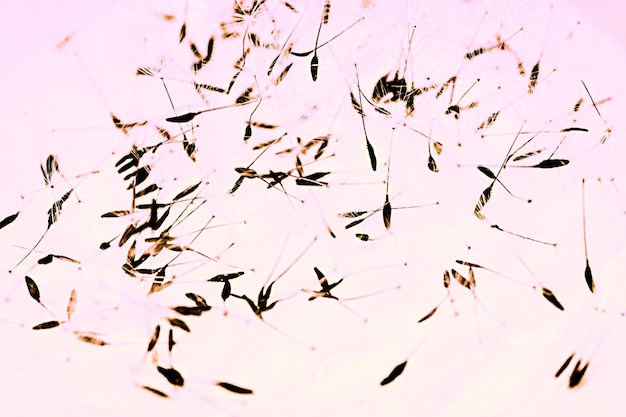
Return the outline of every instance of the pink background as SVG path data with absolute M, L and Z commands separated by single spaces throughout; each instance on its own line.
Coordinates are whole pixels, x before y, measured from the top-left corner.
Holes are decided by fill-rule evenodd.
M 620 380 L 626 370 L 622 263 L 625 253 L 626 202 L 623 161 L 624 42 L 623 13 L 616 1 L 587 2 L 481 1 L 332 1 L 329 23 L 321 29 L 320 44 L 363 16 L 358 24 L 319 51 L 319 80 L 311 81 L 308 58 L 288 57 L 277 62 L 272 78 L 293 61 L 291 70 L 277 87 L 266 74 L 276 50 L 254 48 L 229 96 L 208 92 L 205 104 L 192 87 L 190 40 L 204 53 L 209 36 L 217 36 L 212 59 L 194 78 L 199 82 L 227 86 L 241 52 L 241 38 L 221 40 L 219 23 L 233 17 L 229 1 L 127 1 L 86 2 L 65 0 L 54 2 L 32 1 L 0 5 L 4 67 L 0 87 L 3 150 L 0 154 L 2 218 L 19 211 L 18 220 L 0 230 L 2 254 L 0 278 L 0 383 L 3 415 L 169 416 L 195 413 L 235 416 L 447 416 L 622 415 Z M 100 218 L 107 211 L 129 209 L 129 191 L 113 165 L 135 145 L 141 148 L 162 140 L 154 126 L 178 133 L 178 127 L 164 120 L 174 114 L 160 79 L 134 76 L 138 67 L 160 67 L 178 114 L 231 104 L 248 86 L 261 87 L 263 102 L 251 120 L 279 125 L 274 131 L 255 128 L 248 144 L 242 141 L 245 124 L 256 104 L 198 115 L 193 122 L 198 162 L 189 161 L 178 142 L 143 158 L 155 165 L 148 180 L 162 187 L 157 200 L 166 202 L 190 185 L 203 181 L 195 195 L 206 204 L 173 230 L 181 243 L 220 260 L 216 263 L 186 252 L 167 270 L 173 286 L 147 297 L 151 280 L 130 277 L 121 270 L 130 244 L 101 251 L 97 246 L 123 232 L 131 221 L 145 221 L 145 211 L 119 219 Z M 449 104 L 449 89 L 437 100 L 433 90 L 416 99 L 416 114 L 407 118 L 400 103 L 384 104 L 394 115 L 386 119 L 364 102 L 366 130 L 378 156 L 378 171 L 370 170 L 360 117 L 351 106 L 349 92 L 357 93 L 355 62 L 362 89 L 368 97 L 380 76 L 403 68 L 408 55 L 406 78 L 417 86 L 442 83 L 457 73 L 455 103 L 477 78 L 482 79 L 460 102 L 479 102 L 475 109 L 462 110 L 458 121 L 443 113 Z M 285 190 L 303 203 L 250 179 L 233 195 L 226 194 L 239 175 L 232 168 L 247 166 L 258 154 L 252 146 L 289 133 L 252 165 L 258 172 L 293 169 L 295 156 L 277 152 L 322 135 L 332 135 L 325 158 L 305 168 L 306 173 L 329 170 L 328 187 L 300 187 L 285 179 Z M 291 13 L 281 2 L 267 0 L 267 11 L 252 25 L 260 38 L 283 44 L 290 32 L 294 51 L 307 51 L 314 45 L 324 2 L 291 1 L 299 14 Z M 536 164 L 550 155 L 571 161 L 566 167 L 545 170 L 507 167 L 499 177 L 517 199 L 496 183 L 482 222 L 471 211 L 490 180 L 474 168 L 483 164 L 496 172 L 520 127 L 526 132 L 542 132 L 519 153 L 546 148 L 541 154 L 516 165 Z M 205 281 L 216 274 L 247 270 L 233 285 L 233 293 L 255 297 L 262 285 L 288 267 L 315 237 L 315 243 L 274 286 L 271 300 L 288 298 L 258 320 L 242 299 L 220 300 L 221 285 Z M 447 293 L 440 280 L 444 270 L 454 268 L 467 277 L 467 268 L 453 262 L 462 258 L 503 273 L 515 281 L 476 268 L 476 297 L 453 281 L 450 288 L 455 304 L 446 301 L 430 320 L 417 324 Z M 173 331 L 177 342 L 170 357 L 166 344 L 172 305 L 192 305 L 186 292 L 200 293 L 215 309 L 199 317 L 182 317 L 192 332 Z M 391 230 L 385 230 L 380 212 L 351 230 L 337 213 L 382 207 L 389 159 L 389 193 L 393 207 L 440 203 L 435 206 L 393 211 Z M 332 293 L 344 299 L 377 292 L 372 297 L 340 303 L 324 298 L 309 303 L 302 289 L 319 289 L 313 266 L 325 272 L 331 283 L 347 276 Z M 185 378 L 185 387 L 174 388 L 157 371 L 145 349 L 157 323 L 163 328 L 156 349 L 159 366 L 177 368 Z M 508 42 L 528 72 L 519 76 L 513 54 L 495 50 L 468 62 L 463 55 L 523 29 Z M 47 209 L 70 188 L 75 191 L 33 255 L 9 273 L 46 230 Z M 557 380 L 555 370 L 572 353 L 590 365 L 579 387 L 567 388 L 571 367 Z M 584 276 L 581 178 L 585 178 L 587 241 L 597 292 L 590 294 Z M 404 123 L 444 144 L 436 175 L 427 169 L 428 142 Z M 34 331 L 32 326 L 52 319 L 63 320 L 72 288 L 77 292 L 76 310 L 70 321 L 55 329 Z M 44 186 L 39 166 L 51 154 L 57 155 L 63 177 L 54 176 L 54 188 Z M 23 276 L 33 277 L 51 314 L 29 297 Z M 125 135 L 111 124 L 110 112 L 125 122 L 149 121 Z M 255 390 L 252 396 L 239 396 L 214 385 L 221 380 Z M 101 347 L 78 341 L 74 332 L 93 332 L 110 345 Z M 397 380 L 382 388 L 379 382 L 408 357 L 408 366 Z M 535 94 L 527 94 L 528 73 L 539 59 L 541 68 Z M 553 248 L 493 230 L 490 224 L 557 245 Z M 541 296 L 540 285 L 551 289 L 565 308 L 561 313 Z M 36 262 L 48 253 L 75 258 L 81 265 L 56 260 L 45 266 Z M 495 124 L 481 132 L 476 129 L 495 110 L 502 110 Z M 166 400 L 140 388 L 146 384 L 170 395 Z M 137 237 L 138 253 L 148 247 L 148 232 Z M 214 227 L 189 242 L 212 215 Z M 151 266 L 171 260 L 177 253 L 163 252 Z M 581 82 L 585 81 L 598 106 L 599 118 Z M 187 39 L 178 43 L 181 22 L 187 21 Z M 559 131 L 572 125 L 589 129 L 588 133 Z M 370 234 L 372 242 L 358 241 L 355 232 Z M 525 133 L 516 142 L 515 149 L 533 136 Z M 613 132 L 603 145 L 599 142 L 608 127 Z M 414 25 L 416 29 L 410 51 L 406 48 Z M 578 113 L 572 111 L 579 98 L 584 100 Z M 326 224 L 338 235 L 329 237 Z

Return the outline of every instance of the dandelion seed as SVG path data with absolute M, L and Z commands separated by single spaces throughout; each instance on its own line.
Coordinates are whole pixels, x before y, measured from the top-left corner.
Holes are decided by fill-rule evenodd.
M 316 81 L 318 77 L 319 59 L 316 53 L 312 58 L 310 64 L 310 70 L 313 82 L 314 81 Z
M 160 334 L 160 325 L 157 325 L 153 334 L 150 340 L 147 348 L 147 352 L 149 352 L 153 350 L 156 345 L 157 342 Z
M 353 227 L 361 223 L 366 219 L 364 217 L 363 219 L 359 219 L 352 222 L 345 226 L 345 229 L 348 229 Z
M 339 217 L 348 218 L 356 218 L 361 216 L 368 213 L 366 212 L 368 211 L 355 211 L 351 212 L 343 213 L 338 214 Z
M 466 59 L 470 60 L 476 57 L 485 53 L 486 52 L 485 48 L 482 48 L 482 47 L 468 53 L 465 55 Z
M 226 382 L 217 382 L 216 385 L 221 387 L 229 391 L 239 394 L 247 395 L 249 394 L 253 394 L 253 391 L 249 389 L 240 387 Z
M 293 65 L 293 63 L 289 63 L 281 72 L 278 76 L 273 82 L 273 84 L 277 86 L 277 85 L 283 81 L 289 72 Z
M 193 307 L 183 306 L 176 306 L 171 309 L 182 315 L 188 315 L 199 316 L 203 313 L 211 310 L 211 306 L 197 306 Z
M 173 329 L 171 328 L 169 329 L 168 340 L 168 350 L 171 354 L 173 348 L 176 343 L 174 340 L 173 335 Z
M 33 299 L 39 303 L 40 303 L 40 293 L 39 289 L 37 285 L 33 279 L 27 276 L 26 275 L 25 279 L 28 291 L 30 295 Z
M 58 326 L 63 323 L 55 320 L 51 321 L 50 321 L 39 324 L 33 327 L 33 330 L 52 329 L 51 328 L 59 327 Z
M 580 367 L 581 363 L 580 359 L 576 364 L 574 370 L 573 370 L 569 380 L 569 388 L 573 388 L 580 384 L 585 373 L 588 367 L 589 363 L 586 363 L 581 369 Z
M 573 110 L 574 112 L 578 112 L 583 102 L 583 100 L 584 99 L 580 98 L 575 105 Z
M 564 308 L 552 292 L 552 291 L 544 287 L 542 289 L 542 293 L 544 297 L 545 298 L 558 309 L 563 311 L 565 309 Z
M 68 320 L 70 319 L 74 312 L 76 307 L 77 299 L 77 294 L 75 289 L 72 289 L 67 308 L 67 314 Z
M 183 198 L 192 193 L 201 185 L 202 181 L 201 181 L 196 184 L 188 187 L 184 190 L 177 194 L 173 199 L 173 201 L 177 201 Z
M 471 290 L 470 281 L 468 280 L 455 270 L 451 268 L 450 273 L 451 271 L 452 275 L 457 281 L 460 285 Z
M 168 318 L 169 323 L 173 326 L 177 327 L 187 332 L 190 332 L 190 328 L 188 326 L 184 321 L 177 318 Z
M 387 377 L 383 379 L 380 383 L 381 387 L 382 386 L 386 385 L 392 382 L 399 376 L 402 374 L 406 366 L 408 361 L 405 360 L 405 361 L 396 366 Z
M 513 158 L 512 160 L 516 162 L 530 157 L 539 154 L 545 150 L 546 149 L 537 149 L 539 150 L 528 152 L 526 153 Z
M 586 263 L 584 274 L 586 283 L 587 283 L 589 290 L 593 293 L 595 289 L 595 285 L 593 279 L 591 269 L 589 263 L 588 251 L 587 247 L 586 226 L 585 203 L 585 194 L 584 179 L 582 179 L 582 189 L 583 221 L 583 235 L 584 241 L 585 261 L 585 265 Z
M 487 203 L 491 197 L 491 193 L 493 186 L 493 182 L 492 185 L 488 186 L 481 194 L 479 200 L 474 209 L 474 213 L 479 219 L 484 220 L 484 216 L 481 213 L 481 211 Z
M 188 122 L 192 120 L 198 115 L 201 113 L 199 112 L 191 112 L 180 116 L 177 116 L 166 118 L 166 121 L 173 123 L 184 123 Z
M 5 227 L 15 221 L 19 214 L 19 212 L 15 213 L 15 214 L 8 216 L 1 221 L 0 222 L 0 229 L 4 228 Z
M 53 259 L 53 255 L 50 254 L 38 260 L 37 263 L 42 265 L 51 263 Z
M 561 159 L 547 159 L 531 167 L 536 168 L 540 168 L 545 169 L 556 168 L 564 166 L 568 164 L 569 164 L 569 160 Z
M 558 378 L 570 364 L 575 354 L 576 353 L 572 353 L 565 361 L 562 365 L 557 371 L 555 375 L 555 378 Z
M 102 218 L 113 218 L 126 216 L 132 213 L 128 210 L 116 210 L 114 211 L 108 212 L 101 215 Z
M 59 167 L 57 157 L 54 155 L 49 155 L 46 160 L 46 168 L 44 169 L 43 165 L 40 165 L 41 170 L 44 177 L 44 181 L 47 186 L 52 182 L 52 177 L 55 172 L 59 172 Z
M 428 312 L 425 316 L 418 320 L 418 323 L 422 323 L 423 322 L 434 315 L 437 310 L 438 307 L 434 307 L 429 313 Z M 446 286 L 447 288 L 447 285 Z
M 169 396 L 163 392 L 157 389 L 147 386 L 142 386 L 142 388 L 143 388 L 154 394 L 164 398 L 168 398 Z
M 184 379 L 180 373 L 180 372 L 173 368 L 165 368 L 158 366 L 157 368 L 158 372 L 166 378 L 172 385 L 177 386 L 184 386 Z
M 126 123 L 122 123 L 120 119 L 112 113 L 110 115 L 115 127 L 123 131 L 124 134 L 128 134 L 131 129 L 137 127 L 141 126 L 145 126 L 148 122 L 146 119 L 146 121 L 138 122 Z M 138 75 L 145 75 L 143 74 L 139 74 L 140 71 L 138 69 Z M 150 72 L 148 69 L 146 72 Z
M 200 308 L 207 308 L 209 307 L 205 299 L 201 296 L 197 294 L 193 293 L 186 293 L 186 297 L 190 299 L 196 303 L 196 306 Z M 177 320 L 179 319 L 174 319 Z
M 303 186 L 321 186 L 328 185 L 328 183 L 319 181 L 318 180 L 331 173 L 329 172 L 319 172 L 311 174 L 296 179 L 296 184 Z
M 48 229 L 56 222 L 61 213 L 63 205 L 67 200 L 73 191 L 73 189 L 67 192 L 57 201 L 53 205 L 48 211 Z
M 323 16 L 322 21 L 324 25 L 327 24 L 328 24 L 331 7 L 330 0 L 326 0 L 324 6 Z
M 79 333 L 78 335 L 77 333 L 77 338 L 81 341 L 98 346 L 105 346 L 109 344 L 109 343 L 101 339 L 88 335 Z
M 369 139 L 366 138 L 366 145 L 370 161 L 371 166 L 373 171 L 376 171 L 377 162 L 375 153 L 374 149 L 369 140 Z
M 500 111 L 499 111 L 492 113 L 487 119 L 487 120 L 480 125 L 478 129 L 479 130 L 483 129 L 484 128 L 492 126 L 495 122 L 500 113 Z
M 589 130 L 585 128 L 575 127 L 568 127 L 570 128 L 565 128 L 561 129 L 561 132 L 569 132 L 573 131 L 584 132 L 589 132 Z
M 391 224 L 391 214 L 392 210 L 391 205 L 389 201 L 389 198 L 388 193 L 385 198 L 385 203 L 383 207 L 383 216 L 384 224 L 386 229 L 389 229 Z
M 323 297 L 336 299 L 338 298 L 334 296 L 329 292 L 344 280 L 342 279 L 332 284 L 329 284 L 327 279 L 323 273 L 316 267 L 314 267 L 314 271 L 316 274 L 319 282 L 322 288 L 322 291 L 315 291 L 313 296 L 309 298 L 309 302 L 319 297 Z
M 366 142 L 366 146 L 368 153 L 370 161 L 371 166 L 373 171 L 376 171 L 377 163 L 376 157 L 373 146 L 371 144 L 368 137 L 365 125 L 365 121 L 363 112 L 361 110 L 361 116 L 364 133 L 365 138 Z M 356 74 L 357 80 L 357 86 L 359 90 L 361 90 L 359 78 L 358 74 L 358 70 L 355 63 L 355 70 L 357 70 Z M 359 106 L 361 109 L 363 108 L 361 99 L 361 95 L 359 93 Z

